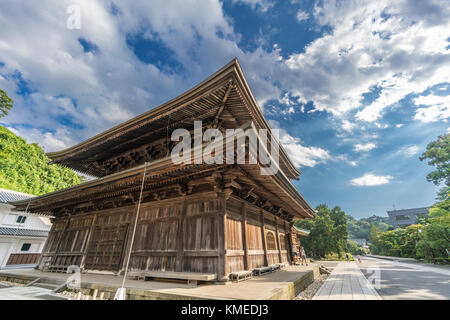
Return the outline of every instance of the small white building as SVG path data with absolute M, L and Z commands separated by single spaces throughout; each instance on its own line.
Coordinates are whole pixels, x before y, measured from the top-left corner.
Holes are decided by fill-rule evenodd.
M 357 243 L 358 245 L 359 246 L 364 248 L 368 248 L 368 243 L 366 239 L 360 238 L 357 238 L 353 239 L 349 239 L 349 241 L 352 241 Z
M 31 195 L 0 188 L 0 269 L 15 267 L 33 266 L 37 264 L 39 258 L 51 227 L 51 223 L 48 218 L 22 212 L 11 211 L 14 207 L 7 202 L 21 200 L 35 197 Z

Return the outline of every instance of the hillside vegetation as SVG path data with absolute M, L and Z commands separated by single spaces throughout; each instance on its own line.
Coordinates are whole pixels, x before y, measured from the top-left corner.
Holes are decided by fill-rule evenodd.
M 70 169 L 57 165 L 48 165 L 50 160 L 45 154 L 42 148 L 35 144 L 27 144 L 23 138 L 19 137 L 4 127 L 0 125 L 0 188 L 8 189 L 21 192 L 37 195 L 48 193 L 78 184 L 83 181 L 83 178 Z
M 366 218 L 357 219 L 347 214 L 347 221 L 348 235 L 349 239 L 367 239 L 368 241 L 371 227 L 374 226 L 380 231 L 386 231 L 393 228 L 390 224 L 388 217 L 382 217 L 373 215 L 373 216 Z

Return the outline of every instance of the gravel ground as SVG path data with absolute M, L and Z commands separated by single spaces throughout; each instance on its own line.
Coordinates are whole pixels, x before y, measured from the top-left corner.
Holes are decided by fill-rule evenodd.
M 329 275 L 327 274 L 320 274 L 318 278 L 304 290 L 294 299 L 296 300 L 311 300 L 322 285 Z
M 70 300 L 76 300 L 77 294 L 76 292 L 70 291 L 62 291 L 64 292 L 56 293 L 56 295 L 66 298 Z M 81 299 L 79 300 L 84 300 L 86 299 L 84 294 L 81 294 Z
M 60 293 L 55 294 L 57 295 L 65 298 L 71 300 L 77 300 L 77 292 L 69 291 L 64 291 Z M 92 300 L 93 297 L 88 295 L 84 295 L 82 292 L 79 300 Z M 99 300 L 100 293 L 99 295 L 98 293 L 96 300 Z M 104 298 L 103 300 L 108 300 Z
M 24 286 L 24 284 L 22 284 L 14 282 L 4 281 L 0 281 L 0 288 L 4 287 L 19 286 Z

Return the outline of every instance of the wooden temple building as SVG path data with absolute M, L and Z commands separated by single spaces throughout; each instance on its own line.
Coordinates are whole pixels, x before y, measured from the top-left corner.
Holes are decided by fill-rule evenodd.
M 70 265 L 79 265 L 84 272 L 110 271 L 120 275 L 125 269 L 129 255 L 129 274 L 158 272 L 213 275 L 215 281 L 225 281 L 231 273 L 292 261 L 292 247 L 296 234 L 292 224 L 297 219 L 314 218 L 314 210 L 290 182 L 301 174 L 292 163 L 284 149 L 280 145 L 278 173 L 271 175 L 262 175 L 260 171 L 261 164 L 208 164 L 204 163 L 174 164 L 171 160 L 170 151 L 174 144 L 170 139 L 172 131 L 178 128 L 193 130 L 195 120 L 201 120 L 205 128 L 238 128 L 250 123 L 253 129 L 265 128 L 272 132 L 246 81 L 238 61 L 234 59 L 210 77 L 186 92 L 164 104 L 63 151 L 48 154 L 54 164 L 62 165 L 97 178 L 69 188 L 27 200 L 13 202 L 17 209 L 52 216 L 53 225 L 37 268 L 46 271 L 63 271 Z M 136 225 L 134 240 L 132 238 L 135 221 Z

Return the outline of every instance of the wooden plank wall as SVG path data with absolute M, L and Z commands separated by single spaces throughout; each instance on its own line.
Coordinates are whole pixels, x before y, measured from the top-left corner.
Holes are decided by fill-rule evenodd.
M 212 191 L 199 194 L 143 203 L 139 217 L 130 262 L 130 271 L 176 271 L 183 272 L 216 273 L 222 280 L 231 272 L 251 269 L 280 262 L 288 261 L 289 244 L 284 221 L 267 212 L 232 195 L 228 200 Z M 56 219 L 51 230 L 39 265 L 42 270 L 62 271 L 71 264 L 76 264 L 87 270 L 106 270 L 117 272 L 124 269 L 131 240 L 131 232 L 135 218 L 136 205 L 110 209 L 60 218 Z
M 201 199 L 196 196 L 191 198 L 173 200 L 171 199 L 146 203 L 142 205 L 130 262 L 130 271 L 144 270 L 153 271 L 175 271 L 209 273 L 217 273 L 219 257 L 218 236 L 219 214 L 222 205 L 220 199 L 206 196 Z
M 36 264 L 38 261 L 41 255 L 38 253 L 11 253 L 6 264 L 7 266 L 14 265 L 32 264 Z
M 283 220 L 275 218 L 272 214 L 265 212 L 259 208 L 232 196 L 227 202 L 226 208 L 227 222 L 226 234 L 227 256 L 226 273 L 251 269 L 281 262 L 288 262 L 288 255 L 287 253 L 289 245 L 286 237 L 286 229 Z

